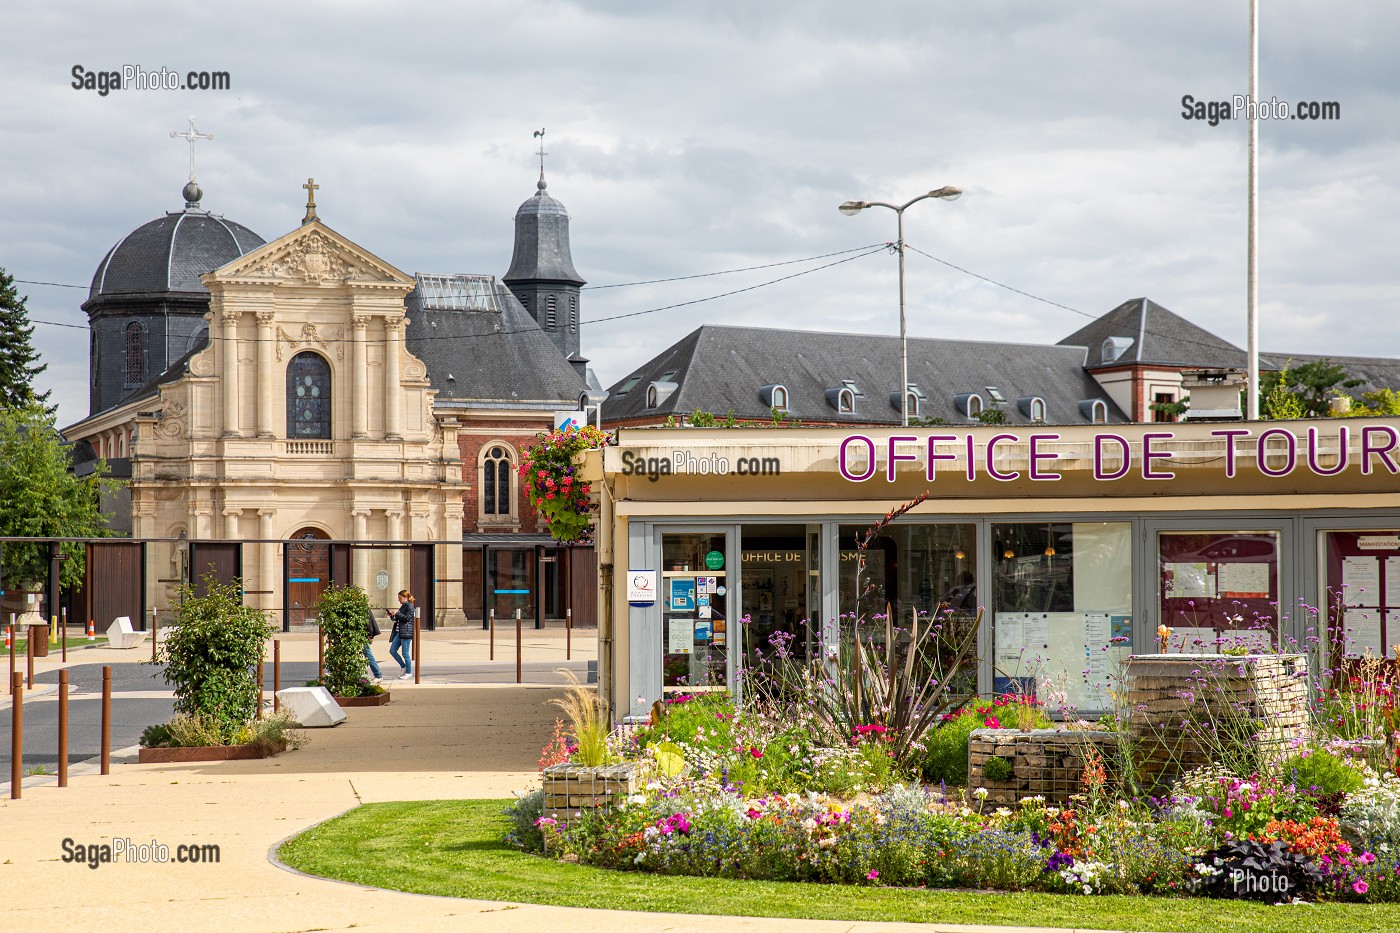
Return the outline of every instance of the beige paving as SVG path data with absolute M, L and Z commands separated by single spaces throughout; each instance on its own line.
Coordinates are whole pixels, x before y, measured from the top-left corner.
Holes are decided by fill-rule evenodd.
M 557 693 L 549 687 L 440 686 L 396 691 L 389 707 L 349 710 L 349 721 L 333 730 L 314 730 L 307 748 L 264 761 L 174 765 L 115 765 L 112 775 L 76 774 L 67 789 L 46 781 L 26 784 L 22 801 L 0 800 L 0 931 L 233 931 L 251 933 L 322 930 L 393 931 L 627 931 L 971 930 L 955 926 L 770 920 L 562 908 L 419 896 L 371 889 L 294 874 L 271 863 L 268 852 L 281 840 L 363 802 L 421 799 L 504 797 L 536 780 L 535 761 L 556 716 L 546 701 Z M 60 861 L 64 837 L 82 844 L 129 838 L 133 843 L 217 843 L 222 859 L 213 865 L 116 863 L 94 870 Z

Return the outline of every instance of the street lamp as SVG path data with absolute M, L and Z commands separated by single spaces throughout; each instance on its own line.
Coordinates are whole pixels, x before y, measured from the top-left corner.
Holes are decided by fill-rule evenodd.
M 594 413 L 596 427 L 601 431 L 601 411 L 603 402 L 610 396 L 606 390 L 596 389 L 588 389 L 580 396 L 580 409 L 584 414 L 586 423 L 588 411 L 592 409 Z
M 963 192 L 955 186 L 945 186 L 920 195 L 900 205 L 877 201 L 847 201 L 840 205 L 839 210 L 842 215 L 853 216 L 868 207 L 884 207 L 895 211 L 898 219 L 898 237 L 895 245 L 899 260 L 899 290 L 901 369 L 901 399 L 902 425 L 907 426 L 909 421 L 908 402 L 909 391 L 905 299 L 905 269 L 903 230 L 903 213 L 907 208 L 920 201 L 931 198 L 949 201 L 956 200 Z

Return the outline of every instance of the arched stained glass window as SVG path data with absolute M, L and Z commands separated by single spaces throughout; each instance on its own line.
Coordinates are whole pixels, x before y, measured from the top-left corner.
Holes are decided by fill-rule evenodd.
M 302 352 L 292 358 L 287 368 L 287 438 L 292 439 L 331 439 L 331 385 L 329 364 L 321 355 L 311 352 Z
M 509 516 L 511 512 L 511 491 L 513 483 L 513 465 L 509 451 L 504 446 L 496 445 L 489 448 L 482 465 L 483 514 L 489 516 Z

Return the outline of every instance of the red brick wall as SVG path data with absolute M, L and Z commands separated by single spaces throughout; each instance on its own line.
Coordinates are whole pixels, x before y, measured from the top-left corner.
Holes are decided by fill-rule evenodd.
M 465 533 L 489 532 L 514 530 L 511 525 L 482 525 L 479 521 L 481 486 L 478 465 L 481 450 L 494 442 L 504 442 L 516 451 L 518 467 L 520 457 L 536 443 L 536 434 L 553 428 L 552 414 L 538 418 L 524 418 L 514 421 L 495 421 L 464 425 L 467 430 L 486 429 L 492 433 L 464 433 L 457 435 L 464 475 L 470 487 L 463 496 L 464 512 L 463 529 Z M 519 531 L 526 533 L 541 533 L 545 531 L 534 510 L 521 493 L 520 481 L 517 474 L 512 492 L 515 498 L 516 512 L 520 519 Z

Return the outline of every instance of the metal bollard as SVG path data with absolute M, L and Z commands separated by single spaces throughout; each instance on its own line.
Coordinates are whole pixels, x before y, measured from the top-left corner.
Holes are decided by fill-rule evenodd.
M 280 690 L 280 640 L 273 638 L 273 681 L 274 703 L 273 705 L 274 713 L 278 712 L 280 708 L 280 699 L 277 694 Z
M 157 611 L 153 608 L 151 620 L 152 663 L 157 663 L 158 624 L 158 618 Z
M 67 640 L 66 636 L 67 630 L 67 607 L 62 608 L 61 625 L 61 660 L 66 663 Z
M 324 649 L 325 645 L 324 636 L 324 630 L 320 627 L 318 619 L 318 680 L 324 681 Z
M 521 645 L 522 637 L 522 612 L 518 608 L 515 613 L 516 641 L 516 683 L 519 684 L 523 682 L 522 673 L 522 649 Z
M 11 686 L 11 692 L 13 692 L 13 685 L 15 681 L 16 666 L 15 659 L 15 636 L 13 622 L 7 626 L 9 662 L 9 678 L 8 682 Z
M 566 660 L 571 660 L 571 644 L 572 622 L 572 607 L 566 608 Z
M 103 674 L 101 708 L 101 738 L 100 771 L 102 775 L 110 775 L 112 670 L 112 666 L 103 666 Z
M 58 787 L 68 787 L 68 773 L 69 757 L 68 753 L 69 737 L 69 706 L 68 702 L 69 674 L 67 668 L 59 671 L 58 724 Z
M 264 689 L 264 666 L 265 656 L 261 647 L 257 664 L 257 680 L 258 698 L 256 718 L 261 719 L 263 715 Z
M 34 679 L 35 641 L 33 627 L 31 627 L 27 641 L 27 677 L 26 688 L 32 690 Z
M 421 683 L 421 608 L 415 607 L 414 628 L 414 635 L 411 650 L 415 684 Z
M 489 643 L 489 660 L 494 660 L 494 607 L 488 611 Z
M 12 762 L 11 789 L 11 799 L 21 799 L 23 768 L 22 764 L 23 704 L 23 688 L 20 675 L 16 673 L 11 676 L 11 690 L 13 699 L 12 710 L 12 739 L 11 758 Z

